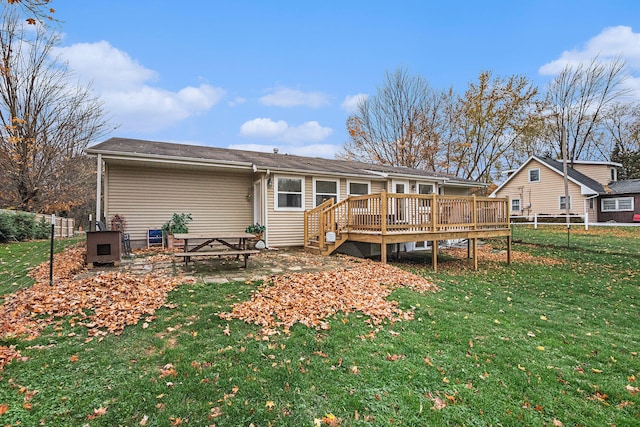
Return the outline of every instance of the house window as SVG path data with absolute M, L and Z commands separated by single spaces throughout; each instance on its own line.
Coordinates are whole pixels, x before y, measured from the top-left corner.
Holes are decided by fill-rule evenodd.
M 589 198 L 591 199 L 587 199 L 589 200 L 588 209 L 590 210 L 594 210 L 595 206 L 594 200 L 593 198 Z
M 559 209 L 561 210 L 565 210 L 567 209 L 566 204 L 565 196 L 560 196 L 559 199 Z M 569 196 L 569 209 L 573 208 L 572 207 L 572 198 L 573 197 Z
M 330 180 L 314 180 L 314 194 L 315 192 L 314 201 L 314 206 L 317 206 L 321 204 L 325 201 L 332 198 L 333 198 L 335 203 L 339 200 L 338 193 L 338 181 Z
M 512 199 L 511 202 L 511 211 L 519 211 L 521 210 L 521 206 L 520 199 Z
M 622 197 L 620 198 L 608 198 L 602 199 L 601 206 L 602 213 L 603 212 L 628 211 L 634 211 L 634 197 Z
M 424 194 L 424 195 L 428 194 L 432 194 L 434 191 L 434 186 L 431 184 L 418 184 L 418 194 Z
M 348 194 L 352 196 L 362 195 L 369 194 L 369 185 L 371 185 L 367 182 L 349 182 L 348 185 Z
M 612 182 L 617 181 L 617 169 L 615 168 L 611 168 L 611 180 Z
M 303 210 L 303 187 L 304 189 L 303 178 L 285 177 L 276 177 L 276 192 L 275 196 L 276 204 L 276 209 L 285 210 Z
M 540 182 L 540 169 L 530 169 L 528 170 L 529 176 L 529 182 Z

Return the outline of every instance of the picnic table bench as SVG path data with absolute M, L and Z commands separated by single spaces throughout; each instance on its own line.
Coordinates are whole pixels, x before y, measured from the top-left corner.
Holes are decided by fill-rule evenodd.
M 174 253 L 174 256 L 183 258 L 186 263 L 190 262 L 192 257 L 234 256 L 238 259 L 242 255 L 244 259 L 244 268 L 247 268 L 248 259 L 250 255 L 259 253 L 259 250 L 251 249 L 247 249 L 247 240 L 255 237 L 253 234 L 245 233 L 179 233 L 174 235 L 175 238 L 184 241 L 183 252 Z M 227 249 L 213 250 L 200 250 L 216 242 L 222 244 Z M 201 241 L 196 245 L 189 248 L 189 240 L 196 240 Z

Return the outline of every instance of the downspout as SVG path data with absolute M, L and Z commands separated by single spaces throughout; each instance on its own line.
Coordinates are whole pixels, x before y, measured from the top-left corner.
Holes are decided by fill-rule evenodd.
M 96 211 L 95 224 L 94 231 L 97 231 L 97 225 L 101 218 L 101 213 L 102 181 L 102 155 L 98 153 L 97 158 L 97 172 L 96 195 Z

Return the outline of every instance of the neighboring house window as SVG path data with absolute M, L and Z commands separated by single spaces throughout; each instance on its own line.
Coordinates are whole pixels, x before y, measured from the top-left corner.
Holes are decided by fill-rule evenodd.
M 615 168 L 611 168 L 611 181 L 617 181 L 617 169 Z
M 418 194 L 424 194 L 424 195 L 428 194 L 432 194 L 434 191 L 434 186 L 431 184 L 418 184 Z
M 589 200 L 589 208 L 587 209 L 592 210 L 595 208 L 594 200 L 595 199 L 591 198 Z
M 565 196 L 560 196 L 559 201 L 559 209 L 562 210 L 566 210 L 566 203 Z M 572 207 L 572 198 L 573 197 L 569 196 L 569 209 L 573 208 Z
M 321 204 L 327 200 L 333 198 L 334 202 L 338 202 L 338 181 L 332 180 L 318 180 L 320 179 L 314 181 L 314 191 L 315 195 L 314 199 L 315 207 Z
M 621 198 L 608 198 L 602 199 L 601 206 L 602 212 L 627 211 L 634 211 L 634 197 L 623 197 Z
M 303 194 L 304 182 L 303 178 L 289 177 L 276 177 L 276 192 L 275 196 L 276 204 L 276 209 L 285 210 L 299 210 L 303 209 Z
M 540 182 L 540 169 L 530 169 L 528 170 L 529 176 L 529 182 Z
M 348 185 L 348 195 L 354 196 L 361 195 L 369 194 L 369 185 L 371 185 L 367 182 L 349 182 Z
M 520 199 L 512 199 L 511 202 L 511 210 L 514 211 L 519 211 L 521 210 L 521 206 Z

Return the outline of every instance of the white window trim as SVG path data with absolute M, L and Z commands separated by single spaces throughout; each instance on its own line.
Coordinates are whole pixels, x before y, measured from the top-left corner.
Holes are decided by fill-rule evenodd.
M 564 209 L 562 206 L 562 198 L 566 197 L 564 195 L 560 195 L 558 199 L 558 205 L 560 210 L 564 211 L 566 210 L 566 206 Z M 573 209 L 572 208 L 572 197 L 573 196 L 569 195 L 569 201 L 568 199 L 569 206 L 569 210 Z
M 281 176 L 275 176 L 274 183 L 273 191 L 274 203 L 274 211 L 305 211 L 305 178 L 302 176 L 293 176 L 283 175 Z M 278 196 L 279 195 L 278 188 L 278 182 L 280 178 L 285 179 L 297 179 L 301 180 L 301 207 L 278 207 Z
M 347 183 L 347 196 L 351 196 L 352 195 L 350 192 L 350 186 L 352 183 L 357 184 L 363 184 L 367 185 L 367 194 L 371 194 L 371 182 L 369 181 L 362 181 L 352 180 L 348 180 Z
M 529 168 L 527 172 L 528 176 L 528 182 L 532 183 L 536 183 L 541 181 L 540 168 L 531 168 L 530 170 Z M 538 180 L 536 181 L 532 181 L 531 178 L 531 172 L 537 170 L 538 172 Z
M 511 199 L 511 211 L 514 212 L 516 211 L 521 213 L 522 209 L 521 199 L 517 198 L 513 198 L 515 199 Z M 518 204 L 518 209 L 513 209 L 514 204 L 517 200 Z
M 615 198 L 605 198 L 601 199 L 601 211 L 604 212 L 623 212 L 634 211 L 635 209 L 635 201 L 634 197 L 619 197 Z M 630 209 L 626 209 L 622 210 L 619 207 L 620 200 L 631 200 L 631 205 Z M 605 199 L 607 201 L 615 201 L 615 209 L 605 209 L 604 207 L 604 203 Z
M 317 193 L 316 188 L 316 181 L 332 182 L 336 183 L 336 191 L 335 198 L 334 202 L 336 203 L 340 201 L 340 180 L 338 179 L 322 178 L 318 178 L 314 177 L 313 180 L 313 206 L 315 207 L 317 206 L 316 201 L 316 196 L 319 195 L 326 195 L 329 193 Z

